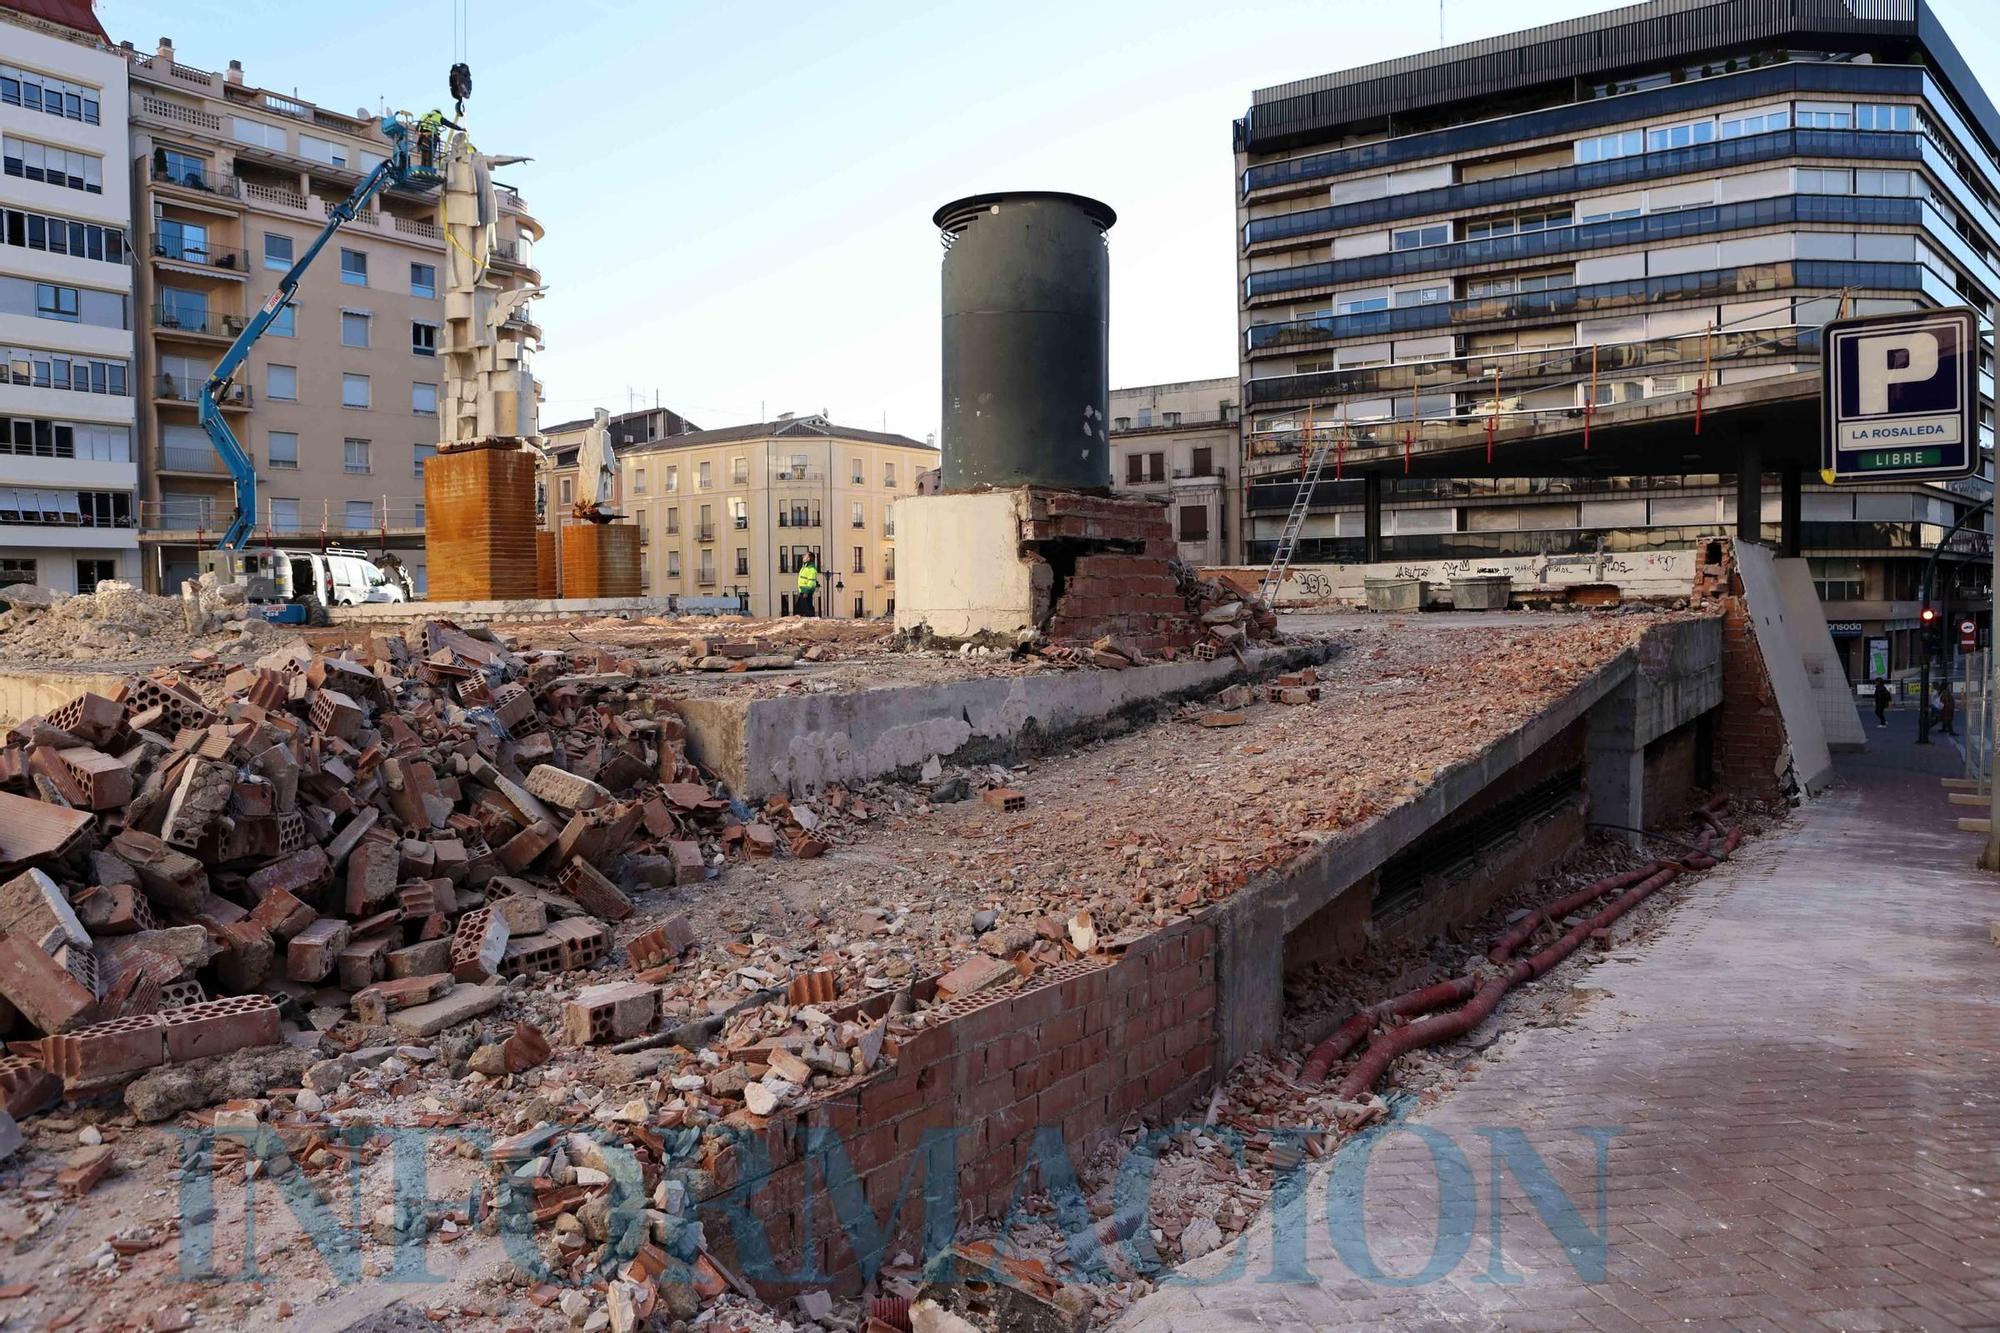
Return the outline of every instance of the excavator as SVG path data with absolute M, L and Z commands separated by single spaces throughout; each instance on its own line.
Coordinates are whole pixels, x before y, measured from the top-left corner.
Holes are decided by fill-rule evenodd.
M 384 190 L 394 188 L 419 191 L 440 187 L 444 181 L 446 127 L 458 128 L 435 112 L 419 120 L 403 112 L 383 116 L 379 124 L 390 150 L 341 203 L 330 207 L 326 225 L 303 251 L 221 357 L 199 393 L 199 422 L 233 482 L 235 508 L 232 520 L 215 549 L 201 553 L 200 566 L 226 582 L 246 583 L 250 600 L 269 621 L 303 624 L 335 599 L 332 589 L 318 586 L 322 579 L 309 573 L 325 563 L 296 559 L 297 553 L 248 546 L 258 513 L 255 462 L 237 439 L 220 409 L 252 348 L 293 301 L 301 279 L 342 225 L 355 219 Z M 464 99 L 471 92 L 471 72 L 463 63 L 452 66 L 449 83 L 457 114 L 463 115 Z

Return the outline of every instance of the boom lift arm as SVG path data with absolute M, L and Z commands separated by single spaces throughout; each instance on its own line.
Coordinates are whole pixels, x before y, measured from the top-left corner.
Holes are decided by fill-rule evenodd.
M 428 189 L 443 182 L 440 135 L 427 124 L 419 128 L 401 116 L 383 116 L 380 126 L 391 147 L 388 156 L 368 173 L 343 202 L 331 208 L 324 228 L 281 278 L 278 285 L 223 354 L 201 391 L 198 420 L 233 480 L 236 513 L 219 546 L 231 550 L 243 548 L 255 529 L 257 510 L 257 482 L 254 461 L 234 435 L 218 407 L 254 345 L 292 300 L 300 279 L 341 225 L 355 218 L 384 188 Z

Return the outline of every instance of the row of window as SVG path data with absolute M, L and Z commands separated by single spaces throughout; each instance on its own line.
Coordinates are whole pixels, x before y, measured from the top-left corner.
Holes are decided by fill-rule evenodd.
M 776 509 L 777 527 L 816 528 L 821 526 L 821 508 L 815 501 L 793 501 Z M 731 525 L 734 530 L 746 530 L 749 526 L 748 504 L 744 498 L 733 498 L 727 502 Z M 697 532 L 701 540 L 711 540 L 715 530 L 712 506 L 699 506 Z M 673 506 L 663 510 L 663 533 L 676 536 L 681 530 L 680 508 Z M 851 501 L 850 526 L 858 529 L 867 527 L 864 501 Z M 560 497 L 565 505 L 572 500 L 571 478 L 564 477 Z M 884 514 L 885 535 L 894 536 L 893 515 Z M 645 512 L 637 514 L 643 535 L 648 531 Z
M 0 382 L 25 387 L 49 388 L 120 396 L 128 394 L 127 374 L 128 366 L 125 361 L 83 357 L 41 350 L 0 345 Z
M 92 125 L 100 124 L 100 90 L 95 87 L 65 80 L 10 64 L 0 62 L 0 104 L 19 106 Z
M 0 211 L 0 243 L 51 253 L 121 264 L 127 261 L 125 234 L 121 228 L 72 220 L 58 216 L 10 208 Z
M 115 329 L 128 328 L 128 302 L 125 294 L 34 281 L 24 278 L 0 275 L 0 315 L 19 314 Z
M 132 527 L 132 496 L 127 492 L 83 491 L 52 491 L 0 488 L 0 524 L 33 524 L 92 527 Z
M 65 422 L 38 418 L 0 416 L 0 455 L 128 463 L 132 461 L 130 428 L 123 426 Z
M 776 480 L 806 480 L 809 466 L 806 455 L 798 455 L 789 460 Z M 731 459 L 730 482 L 731 486 L 747 486 L 749 482 L 749 458 L 745 456 Z M 668 494 L 678 492 L 679 465 L 666 465 L 660 472 L 660 494 Z M 709 461 L 696 463 L 696 489 L 712 489 L 714 485 L 713 468 Z M 648 467 L 638 466 L 633 469 L 632 490 L 633 495 L 648 494 Z M 884 461 L 882 487 L 889 489 L 897 488 L 897 464 L 893 461 Z M 853 485 L 866 485 L 864 461 L 857 457 L 852 460 L 851 481 Z
M 1915 108 L 1908 104 L 1862 104 L 1853 108 L 1811 107 L 1775 109 L 1752 115 L 1690 121 L 1646 130 L 1625 130 L 1579 140 L 1574 147 L 1575 161 L 1580 164 L 1689 146 L 1790 128 L 1794 124 L 1803 129 L 1912 131 L 1917 126 Z
M 298 402 L 298 372 L 296 366 L 270 363 L 266 365 L 266 397 L 275 401 Z M 367 374 L 344 372 L 341 376 L 341 405 L 346 408 L 372 409 L 372 378 Z M 438 385 L 434 382 L 412 382 L 411 412 L 422 415 L 435 415 L 438 409 Z
M 295 533 L 306 531 L 302 518 L 301 499 L 294 497 L 269 497 L 266 502 L 266 525 L 275 532 Z M 381 525 L 378 519 L 378 505 L 374 500 L 351 499 L 344 502 L 341 512 L 341 529 L 350 532 L 368 531 Z M 211 520 L 203 514 L 198 521 L 162 521 L 168 528 L 205 526 Z M 418 501 L 414 508 L 413 522 L 418 528 L 424 525 L 424 504 Z
M 159 314 L 161 327 L 211 331 L 226 326 L 212 325 L 207 292 L 197 290 L 163 287 L 160 292 Z M 341 313 L 341 341 L 344 346 L 364 349 L 372 346 L 372 313 L 344 309 Z M 429 321 L 412 321 L 410 327 L 410 350 L 414 356 L 436 357 L 440 325 Z M 266 331 L 273 336 L 291 338 L 296 336 L 296 306 L 288 305 L 276 312 Z
M 1167 481 L 1165 452 L 1135 452 L 1126 455 L 1126 470 L 1125 481 L 1129 484 Z M 1191 450 L 1190 475 L 1196 477 L 1212 476 L 1214 472 L 1212 448 L 1198 447 Z
M 7 175 L 95 194 L 102 194 L 102 158 L 95 155 L 10 135 L 0 136 L 0 167 Z
M 795 574 L 809 557 L 822 568 L 826 568 L 816 548 L 801 545 L 776 547 L 778 559 L 778 574 Z M 698 577 L 700 582 L 711 582 L 714 576 L 713 551 L 705 549 L 698 554 Z M 749 547 L 735 547 L 734 573 L 736 577 L 748 577 L 751 573 Z M 851 547 L 851 561 L 847 573 L 859 575 L 867 573 L 865 547 Z M 682 575 L 681 551 L 669 548 L 666 561 L 666 577 L 677 578 Z M 883 548 L 882 575 L 884 581 L 895 581 L 895 548 Z M 861 615 L 860 601 L 857 597 L 857 615 Z

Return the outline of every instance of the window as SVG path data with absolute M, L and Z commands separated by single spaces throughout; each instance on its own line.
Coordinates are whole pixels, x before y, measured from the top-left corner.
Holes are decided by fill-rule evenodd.
M 1151 407 L 1138 409 L 1137 424 L 1140 429 L 1147 429 L 1152 427 L 1153 423 Z
M 747 507 L 747 500 L 738 497 L 729 501 L 732 525 L 736 530 L 743 530 L 748 528 Z
M 1182 413 L 1177 412 L 1163 412 L 1162 417 L 1162 424 L 1167 427 L 1179 427 L 1182 423 Z
M 370 378 L 366 375 L 345 372 L 342 376 L 342 406 L 352 408 L 367 408 L 371 406 Z
M 1206 505 L 1184 505 L 1179 508 L 1179 540 L 1184 542 L 1205 541 L 1209 535 L 1208 512 Z
M 1790 124 L 1790 108 L 1782 108 L 1773 111 L 1747 116 L 1740 116 L 1722 119 L 1720 126 L 1720 138 L 1728 139 L 1786 129 Z
M 643 466 L 634 470 L 633 495 L 645 495 L 647 488 L 647 471 Z
M 560 503 L 567 505 L 573 502 L 573 477 L 563 477 L 560 482 Z
M 348 438 L 343 441 L 343 471 L 350 474 L 366 474 L 372 472 L 370 440 L 362 439 Z
M 1795 173 L 1796 191 L 1802 194 L 1852 194 L 1852 174 L 1848 169 L 1812 168 L 1798 168 Z
M 297 373 L 294 366 L 271 364 L 266 366 L 266 396 L 274 400 L 297 401 Z
M 340 253 L 340 269 L 341 281 L 346 285 L 368 286 L 368 258 L 365 252 L 343 248 Z
M 1816 589 L 1822 601 L 1860 601 L 1865 595 L 1865 582 L 1861 561 L 1853 559 L 1808 558 L 1808 566 Z
M 287 150 L 287 136 L 282 128 L 256 120 L 231 116 L 231 136 L 239 142 L 281 152 Z
M 288 270 L 294 262 L 294 245 L 293 238 L 287 235 L 266 232 L 263 236 L 264 267 L 271 270 L 284 271 Z
M 1587 163 L 1639 154 L 1643 151 L 1644 134 L 1637 129 L 1595 137 L 1579 141 L 1575 146 L 1575 158 L 1578 163 Z
M 677 578 L 681 575 L 681 553 L 677 550 L 668 550 L 667 555 L 666 573 L 668 577 Z M 674 530 L 670 526 L 669 531 Z
M 433 298 L 437 297 L 437 271 L 435 265 L 412 262 L 410 266 L 410 286 L 411 294 L 418 297 Z
M 427 357 L 436 355 L 437 345 L 438 325 L 422 321 L 413 321 L 411 327 L 411 349 L 413 354 Z
M 1193 448 L 1190 472 L 1194 477 L 1205 477 L 1213 475 L 1212 448 L 1204 446 Z
M 210 258 L 207 229 L 204 225 L 174 219 L 162 218 L 157 221 L 155 251 L 164 257 L 197 264 L 206 264 Z
M 670 535 L 678 534 L 680 530 L 680 511 L 676 505 L 665 510 L 665 532 Z
M 299 134 L 299 156 L 339 168 L 348 167 L 347 149 L 344 145 L 305 134 Z
M 38 317 L 78 323 L 80 298 L 79 289 L 49 284 L 37 283 L 36 288 L 36 312 Z
M 749 568 L 748 549 L 743 547 L 737 547 L 735 551 L 735 574 L 740 577 L 747 576 L 750 572 Z
M 701 505 L 699 510 L 697 538 L 701 541 L 713 541 L 714 529 L 712 511 L 712 505 Z
M 0 103 L 15 105 L 92 125 L 99 124 L 100 107 L 99 90 L 93 86 L 71 82 L 9 64 L 0 63 Z
M 1395 290 L 1392 303 L 1398 308 L 1444 302 L 1451 300 L 1451 292 L 1449 283 L 1444 283 Z
M 160 148 L 155 151 L 155 176 L 168 182 L 202 190 L 209 190 L 208 179 L 209 163 L 205 158 L 170 148 Z
M 734 457 L 731 461 L 731 481 L 732 485 L 740 486 L 748 483 L 748 464 L 747 457 Z
M 669 465 L 665 470 L 662 492 L 670 494 L 678 492 L 678 465 Z
M 350 499 L 345 502 L 343 516 L 343 527 L 350 532 L 370 530 L 375 527 L 375 503 L 371 500 L 360 500 Z
M 1685 147 L 1696 144 L 1712 142 L 1716 136 L 1716 125 L 1714 121 L 1702 120 L 1648 130 L 1647 136 L 1647 151 L 1653 152 Z
M 418 443 L 413 446 L 413 476 L 420 481 L 424 476 L 427 462 L 437 454 L 437 446 L 433 444 Z
M 790 549 L 780 544 L 778 548 L 778 572 L 782 574 L 795 572 L 792 567 Z
M 1336 314 L 1347 314 L 1389 309 L 1390 299 L 1386 292 L 1376 291 L 1336 299 Z M 1144 427 L 1149 425 L 1148 414 L 1142 410 L 1139 425 Z
M 862 458 L 856 456 L 851 459 L 851 483 L 858 486 L 864 484 L 864 463 Z
M 851 526 L 855 528 L 861 528 L 865 526 L 865 516 L 864 505 L 862 501 L 856 500 L 851 503 Z
M 1131 429 L 1131 418 L 1126 416 L 1120 416 L 1113 419 L 1113 431 L 1125 431 Z
M 0 168 L 8 175 L 94 194 L 102 194 L 102 157 L 6 135 L 0 137 Z
M 128 392 L 126 362 L 96 359 L 0 344 L 0 384 L 122 396 Z M 6 427 L 0 423 L 0 452 L 5 452 Z
M 371 318 L 368 313 L 346 310 L 341 311 L 341 341 L 343 346 L 355 348 L 367 348 L 370 344 L 370 326 Z
M 1634 218 L 1641 215 L 1641 210 L 1636 207 L 1624 209 L 1591 213 L 1587 212 L 1579 216 L 1579 223 L 1587 224 L 1609 220 Z
M 80 559 L 76 561 L 77 590 L 79 594 L 93 593 L 100 582 L 109 581 L 116 578 L 116 561 L 105 559 Z
M 1861 130 L 1894 131 L 1909 131 L 1915 128 L 1915 109 L 1907 104 L 1858 105 L 1855 110 L 1855 128 Z
M 892 461 L 884 461 L 883 485 L 885 489 L 893 489 L 897 487 L 896 472 L 896 464 Z
M 299 436 L 293 432 L 270 431 L 267 435 L 267 465 L 273 469 L 296 469 L 298 465 L 298 446 Z
M 1855 193 L 1864 196 L 1910 196 L 1913 192 L 1912 174 L 1906 171 L 1857 169 L 1855 173 Z
M 14 209 L 0 210 L 0 243 L 83 259 L 125 264 L 127 257 L 125 232 L 119 228 L 71 220 L 64 217 Z
M 275 313 L 266 331 L 275 336 L 290 338 L 295 337 L 296 308 L 288 303 Z
M 853 610 L 853 616 L 857 619 L 865 618 L 866 614 L 865 605 L 865 595 L 857 593 L 854 599 Z
M 698 472 L 697 481 L 698 489 L 711 489 L 713 484 L 711 474 L 711 463 L 706 461 L 698 462 Z
M 884 547 L 882 561 L 883 572 L 882 577 L 885 582 L 893 582 L 895 578 L 895 551 L 893 547 Z
M 1144 457 L 1142 453 L 1134 452 L 1126 456 L 1126 475 L 1125 479 L 1128 484 L 1138 484 L 1144 482 Z
M 1409 228 L 1392 232 L 1391 245 L 1393 250 L 1403 250 L 1447 243 L 1450 239 L 1450 223 L 1438 223 Z
M 856 545 L 852 550 L 852 574 L 863 574 L 865 565 L 864 558 L 864 548 Z
M 295 532 L 300 531 L 300 500 L 296 498 L 273 497 L 268 501 L 267 520 L 269 525 L 274 531 Z
M 714 553 L 712 549 L 704 548 L 699 553 L 697 581 L 699 585 L 711 585 L 715 582 L 714 569 Z
M 1814 129 L 1851 129 L 1851 114 L 1844 110 L 1816 109 L 1800 109 L 1796 116 L 1796 123 L 1799 128 Z
M 1150 482 L 1158 482 L 1166 480 L 1165 457 L 1164 452 L 1154 452 L 1146 455 L 1147 471 L 1146 480 Z
M 417 501 L 414 506 L 413 520 L 414 526 L 420 529 L 425 526 L 425 504 L 421 501 Z

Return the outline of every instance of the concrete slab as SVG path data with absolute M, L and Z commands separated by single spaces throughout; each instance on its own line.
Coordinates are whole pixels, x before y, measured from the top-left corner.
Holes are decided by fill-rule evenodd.
M 1854 705 L 1854 698 L 1832 638 L 1806 559 L 1777 559 L 1772 562 L 1785 611 L 1788 630 L 1796 642 L 1830 752 L 1853 752 L 1867 749 L 1867 738 Z
M 1119 670 L 1081 670 L 758 699 L 724 697 L 683 699 L 677 703 L 688 729 L 689 753 L 740 797 L 754 801 L 775 791 L 799 791 L 830 782 L 860 782 L 921 765 L 933 756 L 962 763 L 999 760 L 1112 719 L 1214 692 L 1235 680 L 1258 679 L 1331 659 L 1337 646 L 1324 642 L 1249 651 L 1244 665 L 1228 657 L 1206 662 L 1192 660 Z
M 459 985 L 439 999 L 396 1012 L 390 1016 L 390 1025 L 409 1036 L 425 1037 L 479 1016 L 497 1007 L 506 994 L 506 986 Z
M 28 717 L 44 714 L 87 691 L 109 697 L 114 694 L 127 673 L 44 670 L 0 672 L 0 726 L 9 726 Z
M 1807 642 L 1805 630 L 1789 615 L 1777 562 L 1768 549 L 1755 543 L 1738 542 L 1734 549 L 1749 616 L 1785 727 L 1795 777 L 1803 790 L 1814 795 L 1824 789 L 1832 775 L 1832 762 L 1818 698 L 1805 670 L 1803 644 Z M 1817 633 L 1827 634 L 1821 617 Z

